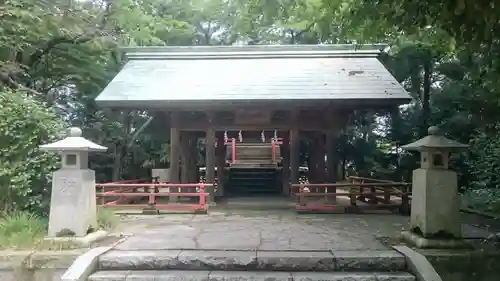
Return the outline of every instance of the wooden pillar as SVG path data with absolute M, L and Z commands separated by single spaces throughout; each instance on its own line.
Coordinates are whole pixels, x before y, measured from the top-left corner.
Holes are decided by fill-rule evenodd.
M 179 155 L 180 149 L 180 131 L 178 127 L 178 112 L 171 112 L 171 117 L 170 140 L 170 162 L 169 177 L 170 183 L 176 184 L 180 183 L 179 176 L 179 161 L 180 153 Z M 175 202 L 178 200 L 178 196 L 170 196 L 169 201 L 171 202 Z M 173 190 L 176 191 L 176 189 Z
M 309 155 L 308 168 L 309 168 L 308 173 L 308 181 L 313 184 L 318 183 L 317 177 L 318 179 L 318 156 L 317 141 L 315 132 L 311 132 L 308 136 L 309 141 L 310 145 L 308 151 Z
M 180 182 L 183 184 L 186 184 L 190 182 L 189 176 L 189 172 L 190 168 L 189 164 L 191 156 L 190 153 L 191 153 L 190 146 L 189 132 L 185 131 L 184 130 L 181 134 L 180 138 L 181 142 L 180 146 L 181 148 L 180 154 L 181 162 L 181 178 Z
M 299 130 L 297 127 L 293 127 L 290 131 L 290 180 L 291 184 L 296 184 L 298 183 L 299 175 L 299 148 L 300 142 L 299 138 L 300 134 L 299 135 Z
M 316 165 L 316 173 L 317 171 L 316 179 L 318 183 L 324 183 L 325 181 L 325 136 L 323 132 L 319 132 L 315 134 L 316 142 L 316 152 L 317 156 Z
M 225 170 L 226 150 L 224 136 L 224 132 L 218 132 L 217 135 L 217 146 L 216 150 L 217 164 L 217 172 L 218 184 L 216 196 L 223 196 L 224 194 L 224 188 Z
M 337 175 L 338 171 L 337 166 L 336 149 L 335 145 L 336 132 L 332 129 L 326 132 L 326 142 L 325 146 L 327 157 L 326 168 L 327 172 L 326 177 L 327 177 L 326 181 L 330 183 L 334 183 L 338 180 Z
M 188 160 L 189 165 L 187 166 L 189 167 L 188 174 L 188 179 L 189 183 L 199 183 L 197 162 L 199 154 L 197 145 L 198 143 L 198 139 L 197 132 L 189 132 L 189 153 L 190 157 Z
M 206 142 L 206 162 L 205 160 L 206 168 L 206 184 L 214 184 L 215 176 L 215 142 L 214 144 L 215 138 L 215 129 L 211 126 L 213 116 L 210 112 L 208 115 L 209 123 L 210 128 L 207 128 L 205 136 Z M 211 194 L 208 197 L 208 203 L 214 203 L 214 188 L 207 188 L 207 192 Z
M 339 122 L 342 122 L 342 118 L 335 116 L 335 110 L 331 110 L 325 113 L 327 119 L 327 123 L 332 126 L 326 131 L 326 137 L 325 148 L 327 157 L 326 166 L 326 181 L 329 183 L 334 183 L 339 180 L 338 175 L 338 156 L 336 152 L 336 145 L 335 140 L 338 135 L 339 127 Z M 328 192 L 332 193 L 336 193 L 338 188 L 334 187 L 328 187 Z M 329 200 L 336 201 L 336 196 L 332 196 L 334 197 L 329 197 Z
M 289 195 L 291 194 L 290 189 L 290 137 L 288 132 L 287 131 L 283 138 L 283 142 L 281 146 L 280 147 L 281 152 L 280 153 L 282 156 L 282 178 L 283 194 L 285 195 Z

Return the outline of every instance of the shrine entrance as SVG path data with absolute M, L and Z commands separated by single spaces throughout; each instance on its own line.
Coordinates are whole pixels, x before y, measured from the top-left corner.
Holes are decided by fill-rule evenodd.
M 224 178 L 225 194 L 226 197 L 244 196 L 274 196 L 283 194 L 283 186 L 281 174 L 282 170 L 282 162 L 280 148 L 282 141 L 278 138 L 277 131 L 264 131 L 260 132 L 254 131 L 239 131 L 236 137 L 228 139 L 228 132 L 225 133 L 226 141 L 226 157 L 228 165 L 226 169 L 228 170 L 227 177 Z

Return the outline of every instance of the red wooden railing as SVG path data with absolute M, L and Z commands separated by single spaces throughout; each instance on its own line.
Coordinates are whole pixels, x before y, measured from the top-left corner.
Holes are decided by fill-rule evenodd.
M 232 162 L 233 164 L 236 163 L 236 140 L 234 137 L 232 140 Z
M 295 196 L 296 202 L 296 210 L 300 212 L 320 212 L 339 211 L 348 212 L 354 207 L 354 211 L 365 209 L 395 209 L 402 213 L 409 214 L 409 206 L 411 198 L 410 183 L 383 181 L 365 178 L 361 182 L 360 180 L 351 178 L 351 182 L 347 183 L 292 184 L 291 189 L 291 193 Z M 349 197 L 349 205 L 342 205 L 337 202 L 337 197 L 344 197 Z M 400 202 L 393 201 L 392 197 L 400 198 Z M 362 206 L 358 205 L 357 200 L 366 203 Z M 368 202 L 364 199 L 369 197 L 371 200 Z M 369 188 L 370 192 L 364 190 Z M 324 199 L 318 201 L 321 197 Z M 337 189 L 345 189 L 340 191 Z
M 277 159 L 276 158 L 276 153 L 277 145 L 279 145 L 283 144 L 283 141 L 279 139 L 273 139 L 271 140 L 272 148 L 272 159 L 273 163 L 275 163 Z
M 112 182 L 112 184 L 133 184 L 146 183 L 150 181 L 150 179 L 148 178 L 143 178 L 139 179 L 125 180 L 122 181 Z M 104 201 L 105 199 L 103 196 L 101 200 L 102 205 L 108 204 L 111 205 L 116 205 L 126 203 L 130 203 L 128 202 L 133 201 L 133 198 L 127 198 L 121 197 L 117 200 L 105 203 Z M 115 190 L 108 191 L 105 193 L 110 194 L 119 194 L 123 192 L 128 192 L 134 189 L 133 187 L 128 187 L 130 188 L 122 188 Z
M 233 138 L 229 141 L 225 141 L 224 145 L 225 144 L 227 146 L 231 146 L 231 162 L 229 162 L 233 164 L 236 163 L 236 140 L 237 139 Z
M 107 183 L 103 184 L 97 184 L 95 188 L 102 189 L 102 191 L 96 193 L 96 196 L 99 200 L 101 206 L 106 207 L 116 206 L 126 208 L 142 208 L 153 207 L 160 210 L 183 210 L 204 211 L 208 210 L 207 199 L 208 193 L 204 191 L 206 187 L 213 187 L 212 184 L 195 183 L 193 184 L 178 184 L 156 183 Z M 173 203 L 159 204 L 156 198 L 167 197 L 171 196 L 182 197 L 199 197 L 198 203 Z M 134 199 L 148 197 L 147 204 L 132 204 L 129 202 L 124 203 L 123 199 L 105 203 L 105 197 L 117 197 Z M 160 188 L 169 188 L 168 192 L 159 191 Z M 190 189 L 190 192 L 179 192 L 183 189 Z M 112 191 L 105 191 L 106 188 L 116 189 Z M 144 191 L 138 191 L 138 189 L 144 189 Z M 171 191 L 175 189 L 178 191 Z

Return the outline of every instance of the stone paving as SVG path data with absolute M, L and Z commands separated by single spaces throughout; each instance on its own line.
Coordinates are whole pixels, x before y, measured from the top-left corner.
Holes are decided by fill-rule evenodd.
M 364 215 L 344 214 L 314 215 L 298 215 L 292 210 L 268 210 L 264 211 L 234 210 L 212 210 L 209 215 L 187 215 L 131 216 L 124 217 L 116 231 L 129 237 L 126 240 L 99 258 L 99 271 L 91 275 L 89 281 L 150 281 L 194 280 L 199 281 L 239 280 L 266 281 L 274 280 L 333 281 L 416 281 L 415 276 L 408 272 L 408 266 L 405 256 L 381 242 L 388 237 L 399 237 L 400 233 L 408 224 L 408 217 L 390 214 Z M 487 235 L 481 229 L 465 224 L 463 230 L 471 236 L 482 236 Z
M 183 249 L 224 250 L 249 250 L 300 251 L 331 250 L 379 250 L 388 249 L 379 241 L 379 237 L 398 237 L 400 233 L 408 224 L 408 217 L 397 215 L 380 214 L 374 215 L 335 214 L 319 215 L 297 215 L 294 211 L 282 210 L 270 211 L 240 211 L 212 212 L 208 215 L 174 215 L 152 216 L 130 216 L 124 217 L 117 231 L 130 236 L 127 240 L 117 246 L 117 250 Z M 463 225 L 466 236 L 487 236 L 489 233 L 469 225 Z
M 154 216 L 129 216 L 124 219 L 117 231 L 133 235 L 115 248 L 119 250 L 177 249 L 252 250 L 303 251 L 326 250 L 355 250 L 359 249 L 372 250 L 388 249 L 377 240 L 377 236 L 397 236 L 407 223 L 407 218 L 401 216 L 383 215 L 298 215 L 290 211 L 244 211 L 240 212 L 213 212 L 209 215 L 176 215 Z

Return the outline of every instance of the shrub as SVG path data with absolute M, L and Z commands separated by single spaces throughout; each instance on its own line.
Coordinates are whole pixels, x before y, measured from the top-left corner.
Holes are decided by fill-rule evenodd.
M 63 122 L 59 119 L 54 111 L 38 101 L 22 93 L 0 88 L 0 192 L 2 196 L 0 200 L 0 212 L 8 212 L 20 210 L 27 210 L 41 214 L 47 211 L 50 190 L 48 186 L 52 172 L 58 164 L 58 159 L 57 155 L 45 153 L 38 148 L 40 144 L 56 140 L 63 131 Z
M 0 248 L 31 248 L 33 244 L 35 244 L 45 235 L 47 227 L 47 220 L 33 214 L 26 212 L 15 212 L 0 218 Z
M 482 211 L 497 213 L 500 213 L 500 190 L 495 188 L 489 189 L 484 188 L 482 189 L 466 190 L 463 196 L 463 200 L 466 206 L 470 208 Z

